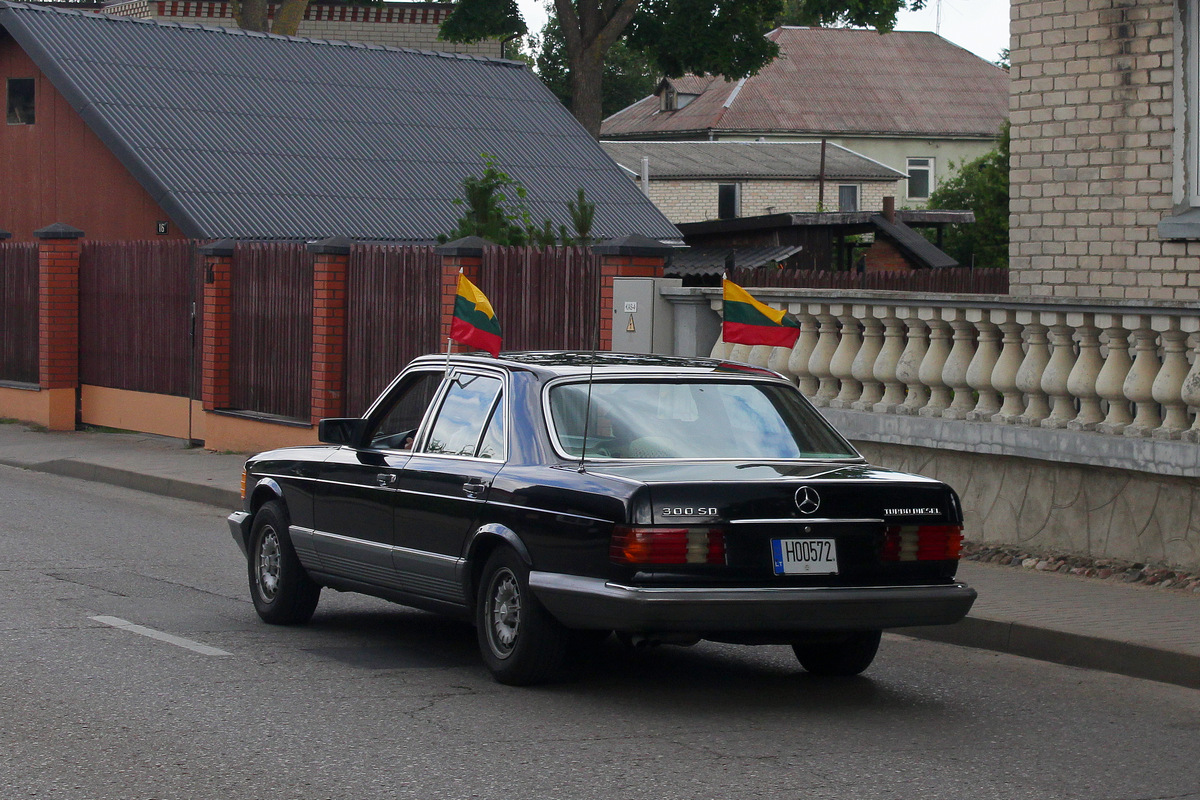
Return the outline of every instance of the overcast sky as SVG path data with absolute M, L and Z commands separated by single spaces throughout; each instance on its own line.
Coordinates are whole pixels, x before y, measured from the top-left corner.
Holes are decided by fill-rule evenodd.
M 940 35 L 989 61 L 996 61 L 1000 51 L 1009 47 L 1009 0 L 940 0 L 941 12 Z M 927 0 L 928 7 L 920 12 L 903 12 L 898 21 L 897 30 L 936 31 L 939 0 Z M 546 16 L 544 0 L 517 0 L 531 32 L 538 32 L 544 24 Z

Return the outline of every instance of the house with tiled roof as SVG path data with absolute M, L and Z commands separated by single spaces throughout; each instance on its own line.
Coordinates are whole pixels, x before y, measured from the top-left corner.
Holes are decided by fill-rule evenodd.
M 661 81 L 656 93 L 605 119 L 600 133 L 605 140 L 826 140 L 905 173 L 904 190 L 896 200 L 900 206 L 921 207 L 940 180 L 952 173 L 952 165 L 966 163 L 990 150 L 1009 110 L 1008 73 L 933 33 L 782 27 L 767 34 L 780 48 L 780 55 L 755 75 L 735 82 L 712 76 L 689 76 Z
M 762 142 L 729 140 L 725 141 L 601 141 L 602 148 L 640 183 L 643 189 L 674 224 L 788 212 L 882 210 L 884 197 L 895 197 L 905 174 L 832 143 L 772 141 Z
M 167 237 L 198 239 L 312 240 L 336 236 L 363 241 L 426 243 L 455 228 L 464 177 L 483 173 L 483 153 L 528 189 L 527 205 L 534 220 L 572 227 L 568 204 L 582 187 L 596 207 L 592 234 L 599 238 L 640 235 L 659 240 L 679 238 L 677 230 L 522 63 L 478 56 L 262 34 L 218 26 L 159 22 L 0 1 L 0 87 L 5 87 L 7 124 L 0 127 L 0 163 L 4 164 L 4 187 L 0 194 L 0 228 L 25 241 L 46 225 L 61 223 L 83 230 L 91 240 L 125 240 Z

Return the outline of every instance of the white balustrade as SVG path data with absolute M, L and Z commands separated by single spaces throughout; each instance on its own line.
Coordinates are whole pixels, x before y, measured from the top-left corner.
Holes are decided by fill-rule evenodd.
M 929 295 L 871 292 L 847 302 L 842 295 L 818 290 L 752 289 L 757 299 L 792 312 L 800 321 L 800 334 L 794 347 L 731 345 L 717 339 L 712 356 L 767 367 L 796 382 L 816 405 L 876 414 L 901 414 L 991 424 L 1014 424 L 1122 436 L 1180 440 L 1200 444 L 1200 309 L 1148 304 L 1144 307 L 1081 301 L 1052 302 L 953 295 L 942 301 Z M 713 298 L 710 305 L 719 313 L 721 300 Z
M 830 363 L 830 370 L 834 378 L 840 382 L 840 390 L 837 396 L 830 401 L 830 406 L 834 408 L 850 408 L 858 400 L 862 393 L 862 383 L 854 375 L 853 368 L 854 360 L 862 347 L 861 325 L 853 314 L 853 307 L 847 304 L 839 304 L 830 307 L 831 314 L 836 316 L 840 330 L 840 340 Z

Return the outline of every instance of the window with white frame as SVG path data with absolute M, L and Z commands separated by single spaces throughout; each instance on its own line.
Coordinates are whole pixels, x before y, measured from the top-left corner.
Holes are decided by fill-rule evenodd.
M 933 187 L 934 177 L 934 159 L 926 157 L 908 157 L 907 162 L 907 199 L 928 200 Z

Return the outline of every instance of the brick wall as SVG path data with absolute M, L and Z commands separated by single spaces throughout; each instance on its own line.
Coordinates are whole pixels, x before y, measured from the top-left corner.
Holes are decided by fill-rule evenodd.
M 652 180 L 650 187 L 650 198 L 673 223 L 684 223 L 716 219 L 718 214 L 718 184 L 726 181 L 670 180 Z M 817 181 L 731 181 L 741 184 L 741 203 L 740 216 L 753 216 L 772 213 L 799 212 L 814 212 L 818 210 L 819 187 Z M 881 211 L 884 196 L 896 196 L 900 189 L 899 181 L 872 181 L 850 180 L 840 181 L 830 179 L 825 186 L 825 211 L 838 211 L 838 186 L 846 184 L 859 186 L 859 210 Z
M 492 40 L 471 44 L 438 41 L 437 37 L 440 24 L 451 11 L 449 4 L 389 3 L 381 6 L 357 5 L 325 5 L 314 3 L 309 6 L 297 32 L 300 37 L 362 42 L 398 47 L 466 53 L 496 57 L 501 55 L 499 41 Z M 202 0 L 129 0 L 123 3 L 108 6 L 104 12 L 114 15 L 153 19 L 161 21 L 235 27 L 230 3 L 224 2 L 206 2 Z
M 1011 293 L 1023 296 L 1141 299 L 1193 302 L 1200 298 L 1200 242 L 1166 241 L 1158 235 L 1157 224 L 1172 212 L 1175 80 L 1177 62 L 1172 0 L 1012 0 L 1011 165 Z

